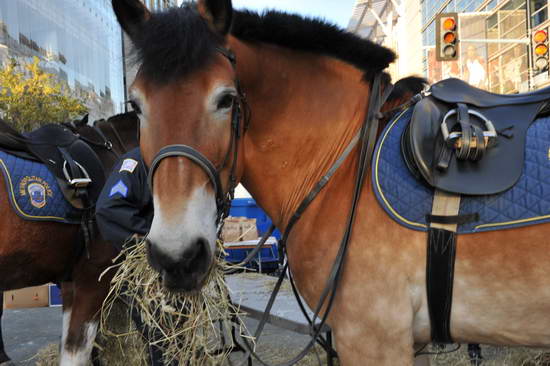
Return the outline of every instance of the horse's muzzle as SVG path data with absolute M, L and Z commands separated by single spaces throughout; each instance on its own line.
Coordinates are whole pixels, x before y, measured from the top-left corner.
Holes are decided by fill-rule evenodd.
M 178 258 L 173 258 L 162 251 L 157 244 L 147 239 L 148 259 L 149 263 L 153 269 L 161 274 L 163 286 L 170 291 L 177 292 L 190 292 L 199 291 L 205 283 L 211 265 L 213 257 L 206 239 L 202 238 L 198 238 L 190 244 L 185 249 Z

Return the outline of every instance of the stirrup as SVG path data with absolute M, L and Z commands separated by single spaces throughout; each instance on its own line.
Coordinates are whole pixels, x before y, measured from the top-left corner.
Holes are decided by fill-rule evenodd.
M 80 169 L 84 176 L 84 178 L 72 178 L 69 173 L 67 167 L 68 164 L 66 160 L 65 160 L 63 164 L 63 172 L 66 179 L 70 186 L 76 188 L 86 188 L 92 181 L 88 173 L 84 167 L 76 161 L 74 161 L 75 165 Z
M 444 117 L 440 127 L 443 138 L 449 148 L 453 150 L 461 150 L 464 144 L 473 152 L 464 155 L 456 153 L 459 160 L 470 160 L 475 161 L 480 159 L 486 149 L 492 146 L 497 137 L 497 132 L 492 122 L 476 110 L 467 109 L 467 113 L 480 119 L 484 123 L 486 130 L 482 131 L 483 138 L 478 141 L 478 137 L 476 134 L 469 136 L 468 140 L 464 140 L 464 131 L 449 132 L 449 128 L 447 120 L 450 117 L 458 114 L 458 108 L 456 108 L 447 112 L 447 113 Z

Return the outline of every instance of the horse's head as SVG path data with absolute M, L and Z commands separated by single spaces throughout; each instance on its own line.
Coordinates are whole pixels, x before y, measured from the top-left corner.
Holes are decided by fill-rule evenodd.
M 239 174 L 236 168 L 239 145 L 238 140 L 243 128 L 240 97 L 231 51 L 227 49 L 227 35 L 231 26 L 232 10 L 231 0 L 199 0 L 196 6 L 189 6 L 158 14 L 151 14 L 139 0 L 113 0 L 113 6 L 119 22 L 133 42 L 140 68 L 131 89 L 133 103 L 140 119 L 140 145 L 145 162 L 150 168 L 150 184 L 154 199 L 154 219 L 148 237 L 149 262 L 162 276 L 164 285 L 169 289 L 177 291 L 194 291 L 201 288 L 213 264 L 220 212 L 227 207 L 227 192 L 232 189 Z

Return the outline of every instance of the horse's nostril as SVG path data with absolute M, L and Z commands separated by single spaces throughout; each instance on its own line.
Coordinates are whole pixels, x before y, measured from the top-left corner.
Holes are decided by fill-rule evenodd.
M 207 250 L 208 244 L 206 240 L 207 239 L 199 238 L 192 244 L 189 247 L 186 251 L 184 251 L 181 257 L 182 261 L 186 267 L 190 267 L 196 262 L 201 260 L 207 254 Z
M 149 262 L 153 268 L 157 269 L 158 271 L 162 270 L 173 271 L 177 268 L 177 261 L 171 258 L 167 255 L 160 251 L 156 245 L 147 239 L 146 243 L 147 243 L 148 254 Z

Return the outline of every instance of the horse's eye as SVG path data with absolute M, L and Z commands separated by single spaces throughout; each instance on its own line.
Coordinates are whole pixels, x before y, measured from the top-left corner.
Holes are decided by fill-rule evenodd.
M 130 99 L 129 103 L 131 106 L 133 110 L 134 111 L 138 114 L 141 114 L 142 112 L 139 106 L 135 101 L 131 100 Z
M 234 100 L 235 100 L 235 96 L 231 94 L 226 94 L 220 98 L 217 105 L 217 109 L 219 110 L 223 109 L 227 109 L 233 106 Z

